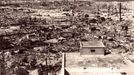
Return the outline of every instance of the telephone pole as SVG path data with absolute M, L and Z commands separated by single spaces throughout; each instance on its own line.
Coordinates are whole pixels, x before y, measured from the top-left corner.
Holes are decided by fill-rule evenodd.
M 100 16 L 100 8 L 101 10 L 100 5 L 100 0 L 99 3 L 97 5 L 97 16 Z
M 107 5 L 107 9 L 108 17 L 109 19 L 110 13 L 110 5 Z
M 121 17 L 122 13 L 122 9 L 121 11 L 122 7 L 122 5 L 123 4 L 119 3 L 119 12 L 120 18 L 119 16 L 121 22 L 122 20 L 122 15 Z

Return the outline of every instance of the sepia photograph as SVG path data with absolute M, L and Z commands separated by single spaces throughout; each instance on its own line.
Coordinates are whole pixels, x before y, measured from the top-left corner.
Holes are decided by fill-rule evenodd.
M 0 0 L 0 75 L 134 75 L 134 0 Z

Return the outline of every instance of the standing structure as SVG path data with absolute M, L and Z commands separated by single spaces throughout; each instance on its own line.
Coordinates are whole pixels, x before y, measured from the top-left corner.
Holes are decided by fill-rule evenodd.
M 100 41 L 92 40 L 94 41 L 84 41 L 80 42 L 80 54 L 83 55 L 104 55 L 105 53 L 105 48 L 104 44 Z
M 80 52 L 75 52 L 63 53 L 62 58 L 62 63 L 61 74 L 59 75 L 120 75 L 119 72 L 116 72 L 110 68 L 106 67 L 97 67 L 97 63 L 99 62 L 95 61 L 98 59 L 96 58 L 101 56 L 104 57 L 103 52 L 104 54 L 104 49 L 103 51 L 104 46 L 101 42 L 97 43 L 99 42 L 93 42 L 95 43 L 91 45 L 91 43 L 83 42 L 82 41 L 81 48 Z M 90 49 L 90 48 L 94 48 L 95 49 Z M 94 55 L 91 54 L 93 53 Z M 97 55 L 100 54 L 102 55 Z
M 121 12 L 122 6 L 121 2 L 120 4 L 119 2 L 119 11 L 120 17 L 120 21 L 122 21 L 122 15 L 121 17 L 122 14 L 122 10 Z

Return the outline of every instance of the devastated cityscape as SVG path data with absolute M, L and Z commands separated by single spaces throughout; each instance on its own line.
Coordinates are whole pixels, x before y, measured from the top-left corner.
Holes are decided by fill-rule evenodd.
M 134 73 L 134 0 L 0 0 L 0 75 L 133 75 Z

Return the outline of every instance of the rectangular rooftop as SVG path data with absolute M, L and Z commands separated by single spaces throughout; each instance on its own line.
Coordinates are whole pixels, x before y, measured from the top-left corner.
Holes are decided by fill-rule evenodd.
M 104 44 L 100 41 L 83 41 L 79 44 L 81 44 L 81 47 L 105 47 Z

